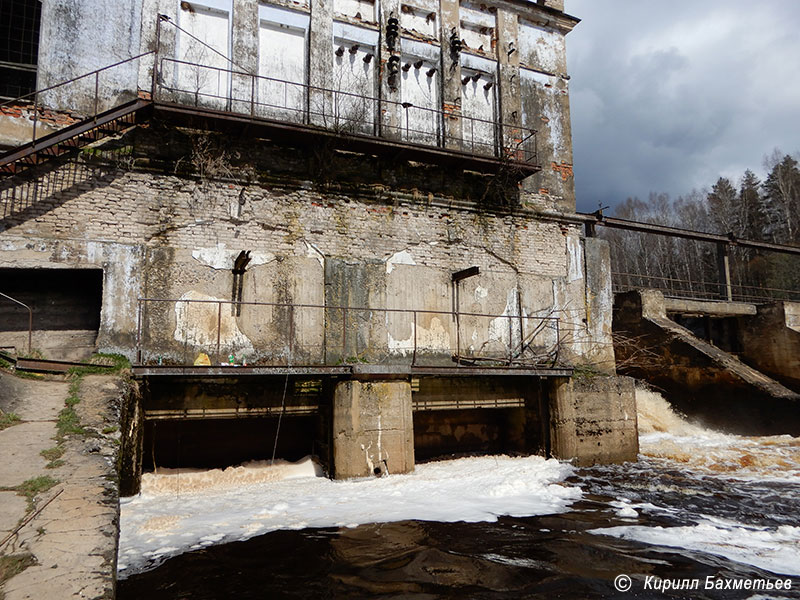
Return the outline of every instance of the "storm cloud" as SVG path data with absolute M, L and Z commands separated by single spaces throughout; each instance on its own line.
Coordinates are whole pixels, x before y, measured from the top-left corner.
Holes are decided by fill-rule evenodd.
M 582 20 L 567 37 L 575 178 L 579 210 L 595 210 L 599 205 L 613 205 L 632 195 L 646 200 L 650 192 L 666 192 L 675 197 L 713 184 L 720 175 L 737 180 L 748 167 L 764 177 L 763 159 L 777 147 L 790 154 L 800 149 L 800 2 L 796 0 L 771 0 L 764 2 L 737 0 L 567 0 L 566 11 Z

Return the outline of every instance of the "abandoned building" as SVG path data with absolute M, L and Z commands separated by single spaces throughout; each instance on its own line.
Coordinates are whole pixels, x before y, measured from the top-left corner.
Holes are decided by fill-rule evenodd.
M 11 0 L 9 18 L 25 52 L 4 48 L 0 119 L 0 292 L 33 309 L 31 332 L 25 307 L 4 298 L 0 305 L 0 345 L 74 361 L 97 351 L 126 355 L 140 381 L 144 444 L 139 440 L 139 464 L 214 466 L 271 454 L 291 459 L 314 453 L 337 478 L 410 471 L 417 460 L 445 454 L 487 451 L 541 452 L 586 463 L 635 458 L 638 447 L 632 381 L 614 376 L 609 255 L 605 241 L 584 237 L 575 212 L 565 38 L 579 20 L 564 12 L 563 0 L 200 0 L 116 0 Z M 608 377 L 576 378 L 588 370 Z

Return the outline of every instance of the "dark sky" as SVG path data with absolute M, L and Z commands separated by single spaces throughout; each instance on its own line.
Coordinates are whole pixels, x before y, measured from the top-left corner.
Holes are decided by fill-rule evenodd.
M 567 37 L 575 179 L 579 210 L 594 211 L 600 202 L 612 206 L 631 195 L 646 200 L 650 192 L 668 192 L 673 198 L 712 185 L 721 174 L 737 181 L 747 167 L 764 178 L 764 158 L 778 148 L 784 153 L 797 154 L 800 149 L 800 0 L 566 0 L 566 12 L 583 20 Z

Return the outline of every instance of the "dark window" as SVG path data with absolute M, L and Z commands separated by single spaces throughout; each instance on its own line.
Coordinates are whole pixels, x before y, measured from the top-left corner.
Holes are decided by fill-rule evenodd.
M 35 86 L 41 12 L 41 0 L 0 0 L 0 97 L 15 98 L 34 90 Z

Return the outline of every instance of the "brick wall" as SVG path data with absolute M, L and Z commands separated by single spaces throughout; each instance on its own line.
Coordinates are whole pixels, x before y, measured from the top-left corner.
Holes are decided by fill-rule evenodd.
M 154 247 L 193 248 L 221 245 L 243 249 L 266 248 L 277 256 L 307 255 L 309 242 L 327 256 L 357 259 L 382 259 L 412 246 L 416 263 L 438 268 L 481 262 L 488 268 L 510 272 L 510 263 L 520 272 L 552 277 L 564 276 L 566 267 L 565 236 L 559 225 L 517 215 L 498 216 L 422 198 L 417 202 L 387 193 L 380 202 L 359 200 L 345 194 L 312 190 L 210 182 L 174 176 L 111 170 L 85 166 L 66 166 L 38 180 L 35 192 L 32 185 L 3 191 L 0 201 L 6 215 L 0 222 L 5 235 L 85 239 Z

